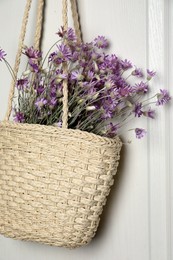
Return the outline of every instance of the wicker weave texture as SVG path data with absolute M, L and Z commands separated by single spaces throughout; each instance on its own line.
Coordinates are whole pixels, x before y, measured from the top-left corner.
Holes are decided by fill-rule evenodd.
M 122 144 L 118 137 L 114 140 L 98 136 L 78 130 L 60 129 L 50 126 L 19 124 L 7 122 L 0 124 L 0 233 L 6 236 L 18 239 L 36 241 L 50 245 L 63 246 L 73 248 L 83 245 L 89 242 L 95 234 L 99 223 L 99 218 L 113 182 L 113 175 L 116 173 Z

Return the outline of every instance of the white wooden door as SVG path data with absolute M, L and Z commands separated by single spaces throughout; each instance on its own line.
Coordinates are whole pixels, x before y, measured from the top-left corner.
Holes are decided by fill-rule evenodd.
M 17 241 L 0 236 L 0 260 L 53 260 L 57 259 L 66 260 L 173 260 L 173 157 L 173 142 L 172 138 L 173 122 L 172 103 L 159 112 L 157 120 L 148 122 L 144 120 L 141 122 L 142 126 L 148 127 L 149 132 L 148 137 L 140 141 L 135 139 L 132 134 L 127 133 L 123 135 L 124 140 L 132 139 L 132 143 L 123 147 L 119 171 L 115 179 L 115 183 L 113 187 L 103 214 L 98 232 L 95 238 L 88 246 L 74 250 L 52 247 L 29 242 Z M 111 42 L 110 53 L 115 53 L 123 58 L 128 58 L 140 67 L 153 69 L 157 71 L 157 76 L 153 83 L 153 87 L 168 89 L 173 96 L 173 0 L 167 0 L 89 0 L 78 0 L 84 40 L 89 41 L 98 35 L 105 35 Z M 8 54 L 7 59 L 12 65 L 15 56 L 23 11 L 26 0 L 0 0 L 0 47 L 4 48 Z M 55 35 L 61 23 L 61 0 L 48 0 L 47 3 L 45 24 L 44 51 L 55 41 Z M 0 63 L 0 119 L 2 119 L 5 113 L 9 89 L 10 77 L 4 65 Z M 28 45 L 32 44 L 31 36 L 33 35 L 33 23 L 35 16 L 36 1 L 33 2 L 32 17 L 26 41 Z

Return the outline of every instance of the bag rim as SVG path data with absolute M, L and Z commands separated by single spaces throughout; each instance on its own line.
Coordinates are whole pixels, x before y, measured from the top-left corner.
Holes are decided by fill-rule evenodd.
M 22 130 L 30 132 L 34 130 L 34 134 L 40 134 L 41 131 L 43 135 L 52 135 L 56 137 L 58 133 L 59 134 L 69 137 L 67 136 L 69 136 L 73 137 L 77 139 L 85 139 L 85 140 L 97 142 L 109 145 L 114 145 L 120 143 L 122 146 L 122 142 L 119 136 L 115 136 L 114 138 L 105 137 L 92 133 L 78 129 L 73 129 L 67 128 L 69 129 L 54 127 L 56 126 L 48 125 L 33 124 L 25 123 L 18 123 L 11 121 L 1 121 L 0 124 L 0 128 L 3 127 L 4 127 L 8 128 L 12 130 L 13 129 L 22 131 Z

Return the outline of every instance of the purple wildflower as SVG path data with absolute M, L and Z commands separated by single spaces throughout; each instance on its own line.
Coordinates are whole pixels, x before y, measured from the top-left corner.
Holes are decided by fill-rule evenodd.
M 136 138 L 140 139 L 145 136 L 147 132 L 146 131 L 145 129 L 140 128 L 136 128 L 135 130 Z
M 18 90 L 22 90 L 27 87 L 29 82 L 27 78 L 25 78 L 17 80 L 17 82 L 16 86 Z
M 119 93 L 121 97 L 126 97 L 130 95 L 131 95 L 132 91 L 133 91 L 131 86 L 129 85 L 125 86 L 123 86 L 123 87 L 119 89 Z
M 135 92 L 139 94 L 146 94 L 147 93 L 149 89 L 148 84 L 147 84 L 142 81 L 139 83 L 135 84 Z
M 5 51 L 1 49 L 0 50 L 0 61 L 2 61 L 6 55 Z
M 90 70 L 87 72 L 87 80 L 90 80 L 94 78 L 94 72 Z
M 150 71 L 148 68 L 147 70 L 147 80 L 149 80 L 155 76 L 156 72 L 154 71 Z
M 171 100 L 171 98 L 167 90 L 163 89 L 164 90 L 160 89 L 160 93 L 157 94 L 157 100 L 156 105 L 159 105 L 157 106 L 162 105 L 163 105 L 167 103 Z
M 134 76 L 139 77 L 137 78 L 143 77 L 143 74 L 141 69 L 140 68 L 136 68 L 134 71 L 133 70 L 131 74 Z
M 111 97 L 109 97 L 105 100 L 104 98 L 102 101 L 103 113 L 102 118 L 105 119 L 112 118 L 115 111 L 116 107 L 118 103 L 119 102 L 115 99 L 117 98 L 113 98 L 113 93 L 111 93 L 110 96 Z
M 106 119 L 112 118 L 113 116 L 113 112 L 110 108 L 106 107 L 105 107 L 103 111 L 103 113 L 101 117 L 101 118 L 105 120 Z
M 48 58 L 49 63 L 50 62 L 54 61 L 55 57 L 57 56 L 57 52 L 54 52 L 50 54 Z
M 19 123 L 23 123 L 25 120 L 24 114 L 20 112 L 15 112 L 14 119 L 15 122 Z
M 107 48 L 108 46 L 108 40 L 103 36 L 98 36 L 98 37 L 94 39 L 94 45 L 99 48 Z
M 36 102 L 35 103 L 36 106 L 38 110 L 41 110 L 43 106 L 47 104 L 47 100 L 44 98 L 37 98 Z
M 135 113 L 135 117 L 140 117 L 143 113 L 142 109 L 141 111 L 142 105 L 141 103 L 137 103 L 136 102 L 135 107 L 133 111 Z
M 126 59 L 125 60 L 121 60 L 120 65 L 121 63 L 121 67 L 123 70 L 127 70 L 131 68 L 132 68 L 132 63 Z
M 67 79 L 68 78 L 68 74 L 67 73 L 63 73 L 63 71 L 58 69 L 56 70 L 57 78 L 63 80 L 63 79 Z
M 57 33 L 60 38 L 63 38 L 66 32 L 67 31 L 65 31 L 63 26 L 61 26 L 61 27 L 58 32 L 59 33 Z
M 54 126 L 61 128 L 62 128 L 62 121 L 61 120 L 56 123 L 54 123 Z
M 108 90 L 114 87 L 115 85 L 114 81 L 112 79 L 108 79 L 105 83 L 105 86 Z
M 78 81 L 83 80 L 84 76 L 82 75 L 82 71 L 80 70 L 76 70 L 78 71 L 73 71 L 71 74 L 71 79 L 73 80 L 77 80 Z
M 26 46 L 24 54 L 29 58 L 32 59 L 37 59 L 41 58 L 42 54 L 41 52 L 35 49 L 34 49 L 33 45 L 32 47 L 28 48 Z
M 78 51 L 74 51 L 72 52 L 71 61 L 74 62 L 78 61 L 78 60 L 80 56 L 79 52 Z
M 71 42 L 75 43 L 77 39 L 76 35 L 73 29 L 72 28 L 68 28 L 67 33 L 67 40 Z
M 60 59 L 62 59 L 62 61 L 66 61 L 70 59 L 72 56 L 71 50 L 70 49 L 67 45 L 63 44 L 59 45 L 58 46 L 59 52 L 57 53 L 59 54 L 57 54 Z
M 91 52 L 91 57 L 93 61 L 99 61 L 99 58 L 101 58 L 101 55 L 99 54 L 94 50 Z
M 111 121 L 108 126 L 106 127 L 108 127 L 106 135 L 109 137 L 111 137 L 111 138 L 116 136 L 117 134 L 117 130 L 119 129 L 119 125 L 117 124 L 113 124 Z
M 49 108 L 52 109 L 54 108 L 57 103 L 57 98 L 56 97 L 52 97 L 49 103 Z
M 45 90 L 43 85 L 39 85 L 36 89 L 37 90 L 37 94 L 39 94 L 39 95 L 43 93 L 44 91 Z
M 29 59 L 29 64 L 34 72 L 38 73 L 39 69 L 39 67 L 37 61 L 33 59 Z
M 35 93 L 26 92 L 26 95 L 20 95 L 18 107 L 15 111 L 14 121 L 19 122 L 52 124 L 59 127 L 62 127 L 61 115 L 62 117 L 63 85 L 64 78 L 68 80 L 68 91 L 69 111 L 74 111 L 68 114 L 69 118 L 69 128 L 77 128 L 86 131 L 97 133 L 99 128 L 99 134 L 114 138 L 117 134 L 122 123 L 131 113 L 136 119 L 145 116 L 151 118 L 155 118 L 155 111 L 150 108 L 150 98 L 144 101 L 144 106 L 141 100 L 149 90 L 148 82 L 139 78 L 143 77 L 143 73 L 141 69 L 132 65 L 131 61 L 124 59 L 122 60 L 115 55 L 107 55 L 101 49 L 108 47 L 108 42 L 105 37 L 99 36 L 89 43 L 78 43 L 74 30 L 70 28 L 66 30 L 62 27 L 58 34 L 61 38 L 61 42 L 52 53 L 48 56 L 48 67 L 47 69 L 40 66 L 42 60 L 41 53 L 32 47 L 23 49 L 24 54 L 28 57 L 30 68 L 22 74 L 22 78 L 17 81 L 17 88 L 24 91 L 32 88 Z M 158 105 L 162 105 L 168 102 L 170 98 L 167 90 L 160 90 L 155 103 Z M 135 128 L 136 138 L 142 138 L 147 132 L 141 128 Z M 147 70 L 147 77 L 148 81 L 155 75 L 154 71 Z M 124 75 L 129 68 L 131 75 L 135 77 L 130 77 L 130 82 Z M 63 69 L 63 62 L 68 63 L 68 74 Z M 30 94 L 34 94 L 34 103 L 30 102 Z M 4 52 L 0 49 L 0 62 L 3 58 Z M 134 84 L 131 80 L 137 81 Z M 22 104 L 28 104 L 27 107 Z M 112 123 L 115 118 L 116 122 Z
M 154 119 L 155 117 L 155 110 L 152 110 L 150 107 L 148 111 L 145 111 L 143 112 L 144 116 Z

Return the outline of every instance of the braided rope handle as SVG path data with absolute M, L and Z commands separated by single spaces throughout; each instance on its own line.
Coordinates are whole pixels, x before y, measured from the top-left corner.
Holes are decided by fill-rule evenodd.
M 15 79 L 17 79 L 17 76 L 19 69 L 21 58 L 24 41 L 26 33 L 26 31 L 29 15 L 30 10 L 31 6 L 32 0 L 27 0 L 24 13 L 23 20 L 22 19 L 21 35 L 20 33 L 18 48 L 16 56 L 14 68 L 13 67 L 14 75 Z M 42 15 L 44 0 L 39 0 L 38 5 L 37 20 L 35 38 L 35 43 L 34 47 L 37 48 L 39 47 L 41 36 L 41 31 L 42 25 L 41 27 L 42 21 Z M 8 121 L 10 117 L 12 109 L 12 104 L 15 90 L 16 80 L 12 80 L 10 90 L 10 94 L 9 94 L 7 111 L 5 117 L 5 121 Z
M 79 15 L 77 3 L 77 0 L 71 0 L 71 7 L 73 20 L 74 24 L 75 32 L 77 36 L 78 41 L 81 42 L 82 42 L 82 33 L 80 25 Z
M 67 79 L 64 79 L 63 84 L 63 106 L 62 123 L 62 128 L 68 128 L 68 83 Z M 62 5 L 62 11 L 63 25 L 65 30 L 67 30 L 68 26 L 67 7 L 67 0 L 63 0 Z M 67 72 L 67 63 L 64 63 L 63 66 L 63 70 L 66 75 Z
M 25 37 L 29 14 L 31 6 L 32 0 L 27 0 L 23 18 L 21 32 L 20 36 L 19 41 L 18 49 L 15 61 L 14 71 L 15 79 L 17 79 L 18 70 L 19 70 L 20 63 L 24 41 Z M 39 50 L 40 44 L 43 21 L 43 16 L 44 0 L 38 0 L 37 20 L 36 24 L 36 28 L 34 40 L 34 47 Z M 66 78 L 63 83 L 63 104 L 62 127 L 64 128 L 68 128 L 68 82 Z M 77 5 L 77 0 L 70 0 L 71 2 L 71 8 L 75 31 L 79 42 L 83 41 L 82 40 L 81 32 L 80 27 L 78 10 Z M 15 89 L 16 81 L 13 80 L 11 84 L 9 97 L 8 102 L 8 106 L 5 118 L 5 121 L 8 121 L 10 117 L 12 109 L 12 105 Z M 63 24 L 65 29 L 69 28 L 68 27 L 67 5 L 67 0 L 62 0 L 62 6 L 63 6 L 62 10 Z M 67 73 L 67 64 L 64 64 L 63 68 L 65 73 L 66 71 Z
M 64 79 L 63 84 L 63 106 L 62 123 L 62 128 L 68 128 L 68 79 Z M 81 42 L 82 40 L 80 27 L 78 10 L 77 8 L 77 4 L 76 0 L 71 0 L 71 7 L 73 20 L 74 24 L 75 32 L 77 36 L 78 41 Z M 62 7 L 63 5 L 62 12 L 64 29 L 67 30 L 68 26 L 68 19 L 67 10 L 68 12 L 67 4 L 67 0 L 62 0 Z M 64 63 L 63 68 L 64 73 L 67 74 L 67 63 Z
M 44 1 L 44 0 L 39 0 L 38 4 L 37 19 L 36 28 L 34 40 L 34 45 L 35 49 L 38 49 L 36 50 L 40 49 L 40 44 L 42 32 L 43 15 Z

